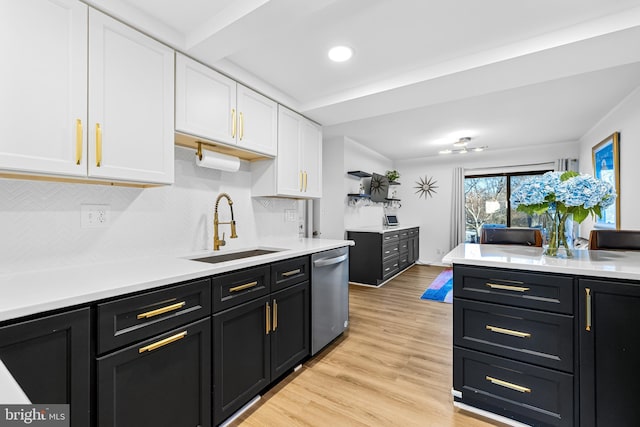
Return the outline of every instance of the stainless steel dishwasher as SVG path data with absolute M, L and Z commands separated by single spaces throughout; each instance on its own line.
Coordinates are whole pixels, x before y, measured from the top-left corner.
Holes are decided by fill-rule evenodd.
M 348 285 L 349 257 L 348 246 L 336 249 L 320 252 L 312 255 L 311 286 L 311 353 L 313 356 L 347 329 L 349 321 L 349 304 Z

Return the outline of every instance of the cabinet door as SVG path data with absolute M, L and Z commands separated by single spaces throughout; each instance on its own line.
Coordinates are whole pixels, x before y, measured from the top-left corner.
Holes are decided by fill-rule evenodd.
M 98 391 L 98 425 L 102 427 L 113 426 L 155 426 L 178 427 L 211 426 L 211 337 L 210 318 L 206 318 L 97 359 Z
M 303 190 L 304 196 L 312 198 L 318 198 L 322 197 L 322 134 L 321 127 L 306 119 L 302 118 L 301 127 L 301 166 L 304 181 Z
M 205 66 L 178 53 L 176 59 L 176 131 L 198 136 L 222 143 L 232 144 L 236 143 L 238 116 L 236 108 L 236 82 L 229 78 Z
M 10 382 L 15 385 L 14 402 L 6 400 L 11 396 L 3 395 L 3 403 L 25 403 L 25 396 L 31 403 L 42 404 L 70 404 L 71 426 L 90 426 L 90 337 L 90 321 L 89 308 L 45 317 L 0 328 L 0 373 L 9 374 L 9 378 L 2 377 L 5 386 Z
M 0 163 L 0 170 L 11 171 L 86 176 L 86 153 L 84 149 L 87 121 L 86 101 L 87 97 L 87 6 L 75 0 L 38 1 L 4 0 L 0 3 L 0 45 L 5 65 L 0 68 Z
M 214 390 L 213 394 L 214 410 L 214 424 L 219 424 L 248 402 L 270 383 L 270 361 L 271 305 L 268 297 L 263 297 L 213 315 L 214 334 Z
M 300 166 L 300 145 L 301 123 L 302 117 L 298 114 L 280 105 L 278 107 L 278 146 L 277 169 L 277 193 L 281 195 L 296 196 L 301 196 L 303 192 L 303 172 Z
M 271 294 L 272 318 L 271 351 L 271 378 L 275 379 L 282 375 L 310 354 L 310 293 L 309 282 L 304 282 L 275 293 Z
M 277 103 L 254 91 L 244 86 L 237 84 L 237 93 L 238 129 L 237 141 L 239 148 L 244 148 L 255 151 L 274 156 L 277 154 Z
M 640 408 L 636 401 L 640 391 L 640 364 L 640 330 L 637 326 L 640 322 L 640 282 L 625 283 L 601 280 L 588 280 L 580 279 L 579 285 L 580 375 L 580 426 L 640 426 Z
M 174 52 L 169 48 L 133 29 L 91 8 L 89 18 L 89 160 L 88 172 L 90 177 L 129 181 L 137 181 L 153 183 L 172 183 L 174 176 L 174 106 Z

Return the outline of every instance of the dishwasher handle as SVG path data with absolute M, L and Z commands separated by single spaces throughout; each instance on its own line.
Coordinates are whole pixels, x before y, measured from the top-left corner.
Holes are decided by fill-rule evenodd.
M 324 258 L 313 261 L 313 266 L 316 267 L 322 267 L 340 263 L 345 261 L 347 259 L 348 255 L 349 254 L 345 254 L 340 256 L 332 258 Z

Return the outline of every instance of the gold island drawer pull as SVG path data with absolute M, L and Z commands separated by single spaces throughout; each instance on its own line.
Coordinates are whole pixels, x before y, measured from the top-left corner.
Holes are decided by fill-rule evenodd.
M 248 283 L 230 288 L 229 291 L 231 292 L 235 292 L 250 288 L 254 287 L 258 285 L 258 281 L 255 281 Z
M 289 277 L 293 275 L 301 273 L 301 269 L 297 269 L 295 270 L 294 270 L 282 273 L 282 276 L 285 277 Z
M 531 334 L 529 333 L 512 330 L 493 326 L 489 325 L 486 325 L 486 329 L 492 332 L 523 338 L 530 338 Z
M 529 290 L 530 290 L 530 288 L 517 286 L 507 285 L 492 283 L 487 282 L 486 285 L 487 286 L 493 289 L 497 289 L 513 291 L 518 292 L 525 292 Z
M 187 334 L 187 330 L 182 332 L 174 335 L 146 346 L 139 348 L 139 353 L 143 353 L 147 351 L 152 351 L 169 344 L 184 338 Z
M 591 292 L 590 288 L 585 288 L 586 304 L 586 323 L 585 327 L 586 331 L 591 331 L 592 322 L 591 305 Z
M 523 393 L 531 393 L 531 389 L 529 388 L 501 380 L 493 377 L 487 376 L 486 375 L 485 379 L 493 384 L 497 385 L 517 391 Z
M 153 317 L 162 314 L 172 311 L 177 310 L 185 306 L 187 302 L 183 301 L 183 302 L 176 303 L 171 305 L 160 308 L 143 313 L 137 314 L 137 319 L 144 319 Z
M 265 307 L 266 321 L 266 335 L 269 335 L 271 328 L 271 309 L 269 303 L 267 302 Z

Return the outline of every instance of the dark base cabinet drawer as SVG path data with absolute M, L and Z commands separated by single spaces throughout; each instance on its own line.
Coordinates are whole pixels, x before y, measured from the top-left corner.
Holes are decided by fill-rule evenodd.
M 573 375 L 510 360 L 454 346 L 454 388 L 462 394 L 462 398 L 455 399 L 466 404 L 511 418 L 524 423 L 539 426 L 573 426 L 574 407 L 573 409 L 574 381 Z
M 471 299 L 483 301 L 568 314 L 573 314 L 573 277 L 513 270 L 505 270 L 482 267 L 473 267 L 454 265 L 454 297 Z
M 119 299 L 115 301 L 98 304 L 98 355 L 106 352 L 163 332 L 174 327 L 211 315 L 211 292 L 209 279 L 203 279 L 159 290 L 148 292 L 143 294 Z
M 214 277 L 212 281 L 213 305 L 213 311 L 217 312 L 268 294 L 271 292 L 271 284 L 270 265 L 259 266 L 221 275 Z
M 399 257 L 397 256 L 388 260 L 383 263 L 382 280 L 383 281 L 387 280 L 399 271 Z
M 296 258 L 274 263 L 271 266 L 271 291 L 274 292 L 304 281 L 308 281 L 310 277 L 310 263 L 308 255 Z
M 454 299 L 454 344 L 461 346 L 547 367 L 573 372 L 574 339 L 573 328 L 574 316 L 557 314 L 461 299 Z

